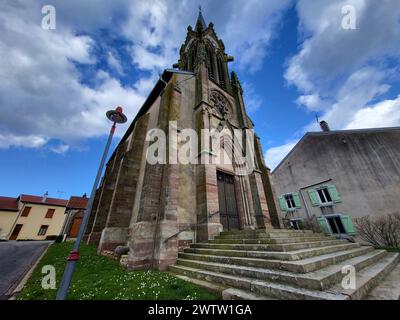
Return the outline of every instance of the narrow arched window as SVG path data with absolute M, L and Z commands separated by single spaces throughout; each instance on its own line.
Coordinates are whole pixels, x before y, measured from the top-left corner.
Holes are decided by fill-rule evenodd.
M 193 71 L 195 70 L 196 56 L 196 48 L 194 47 L 191 52 L 191 70 L 189 71 Z
M 224 71 L 222 62 L 221 57 L 218 57 L 217 60 L 217 65 L 219 78 L 219 82 L 221 86 L 225 88 L 226 86 Z
M 206 48 L 207 60 L 207 65 L 209 78 L 212 80 L 215 80 L 214 65 L 213 67 L 212 55 L 211 51 L 209 47 Z

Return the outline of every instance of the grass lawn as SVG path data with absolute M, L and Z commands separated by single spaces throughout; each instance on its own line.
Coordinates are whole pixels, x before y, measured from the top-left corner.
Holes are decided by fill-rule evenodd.
M 400 247 L 377 247 L 377 249 L 383 249 L 388 251 L 389 252 L 396 252 L 400 253 Z
M 156 270 L 140 271 L 127 271 L 121 267 L 117 261 L 113 261 L 105 257 L 97 255 L 95 246 L 90 246 L 82 243 L 80 253 L 81 257 L 77 265 L 69 292 L 68 299 L 78 300 L 95 299 L 119 300 L 172 299 L 185 299 L 189 300 L 206 299 L 217 299 L 216 296 L 197 286 L 182 280 L 164 272 L 160 272 Z M 19 295 L 17 299 L 42 300 L 55 299 L 56 293 L 56 289 L 43 289 L 41 283 L 43 274 L 41 272 L 43 265 L 50 265 L 55 266 L 57 282 L 57 289 L 61 279 L 69 252 L 72 248 L 72 243 L 58 243 L 50 246 L 47 252 L 38 265 L 22 291 Z

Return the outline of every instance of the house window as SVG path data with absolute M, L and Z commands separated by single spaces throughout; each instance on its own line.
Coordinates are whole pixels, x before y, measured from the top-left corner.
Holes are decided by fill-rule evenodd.
M 45 218 L 47 218 L 51 219 L 53 217 L 55 210 L 56 209 L 48 209 L 47 214 L 46 212 Z
M 332 232 L 332 234 L 345 234 L 346 232 L 342 222 L 340 216 L 336 215 L 338 216 L 327 216 L 326 219 L 329 225 Z
M 292 209 L 296 208 L 295 202 L 294 201 L 293 196 L 292 194 L 288 194 L 284 196 L 286 203 L 288 209 Z
M 356 229 L 353 225 L 351 217 L 345 214 L 336 214 L 332 215 L 324 215 L 317 218 L 317 221 L 321 230 L 325 235 L 338 234 L 347 234 L 353 236 L 357 234 Z
M 24 208 L 21 215 L 23 217 L 27 217 L 29 214 L 31 209 L 32 208 L 27 206 L 25 207 Z
M 333 185 L 325 185 L 315 189 L 309 189 L 308 192 L 309 196 L 312 206 L 321 206 L 319 207 L 331 206 L 338 203 L 342 202 L 341 197 L 335 185 L 331 184 Z M 324 212 L 324 214 L 326 213 L 330 213 L 328 212 Z
M 304 229 L 303 228 L 303 221 L 302 223 L 303 219 L 301 218 L 293 218 L 295 219 L 290 219 L 290 225 L 293 229 L 298 230 Z
M 286 212 L 287 211 L 293 211 L 299 209 L 301 209 L 301 204 L 299 196 L 297 193 L 288 193 L 283 195 L 278 198 L 280 206 L 282 211 Z
M 330 195 L 327 187 L 323 187 L 325 188 L 317 189 L 317 192 L 320 199 L 320 202 L 321 204 L 330 203 L 332 202 L 332 199 Z
M 41 226 L 38 233 L 39 236 L 42 236 L 46 234 L 48 227 L 48 225 L 41 225 Z

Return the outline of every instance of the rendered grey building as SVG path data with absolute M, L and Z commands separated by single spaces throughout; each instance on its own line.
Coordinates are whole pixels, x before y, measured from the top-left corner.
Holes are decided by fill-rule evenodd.
M 316 220 L 324 233 L 346 233 L 353 236 L 356 232 L 353 223 L 355 218 L 369 215 L 373 216 L 400 213 L 400 127 L 390 128 L 330 131 L 326 125 L 324 132 L 310 132 L 306 134 L 272 172 L 272 184 L 279 202 L 282 219 L 296 228 L 300 226 L 299 221 Z

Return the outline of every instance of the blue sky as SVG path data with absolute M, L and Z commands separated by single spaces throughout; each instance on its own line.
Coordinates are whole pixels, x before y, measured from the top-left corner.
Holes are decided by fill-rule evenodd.
M 118 105 L 123 106 L 129 119 L 133 118 L 164 68 L 169 68 L 177 61 L 179 49 L 185 38 L 187 25 L 196 23 L 197 7 L 201 3 L 206 23 L 212 21 L 217 34 L 224 42 L 227 52 L 236 58 L 229 68 L 236 71 L 245 91 L 245 101 L 257 133 L 261 138 L 267 164 L 273 168 L 307 131 L 318 130 L 314 115 L 327 121 L 332 129 L 339 129 L 400 126 L 400 81 L 399 77 L 400 39 L 400 5 L 398 1 L 350 0 L 315 1 L 307 0 L 195 1 L 130 1 L 126 0 L 106 1 L 93 0 L 79 1 L 39 1 L 7 0 L 0 3 L 0 162 L 0 195 L 15 196 L 24 193 L 40 195 L 47 191 L 52 196 L 68 197 L 90 192 L 109 126 L 104 116 L 105 111 Z M 56 30 L 45 30 L 41 27 L 42 7 L 50 3 L 56 8 Z M 346 5 L 351 5 L 355 9 L 356 29 L 345 29 L 340 26 L 345 15 L 341 9 Z M 114 148 L 128 124 L 117 129 Z

